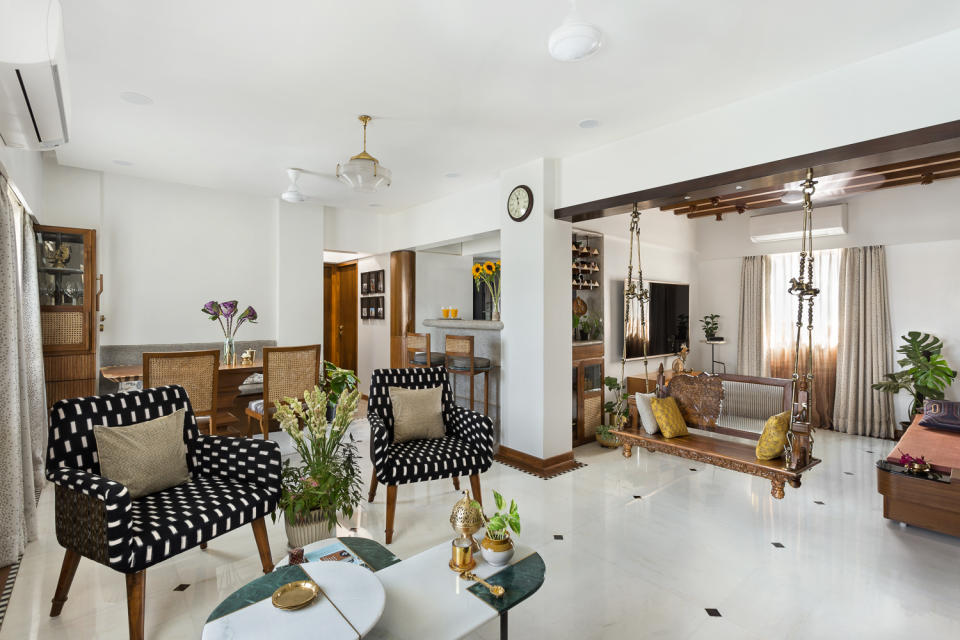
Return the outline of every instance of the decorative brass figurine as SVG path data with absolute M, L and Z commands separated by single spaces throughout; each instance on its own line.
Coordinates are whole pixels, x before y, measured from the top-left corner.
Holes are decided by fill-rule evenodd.
M 240 359 L 242 365 L 252 365 L 255 357 L 256 351 L 252 348 L 243 352 Z
M 455 532 L 460 534 L 459 540 L 470 540 L 472 551 L 479 552 L 479 545 L 473 538 L 473 534 L 480 530 L 484 525 L 484 518 L 481 510 L 472 504 L 473 502 L 468 491 L 463 491 L 463 496 L 454 506 L 451 514 L 450 521 L 451 525 Z

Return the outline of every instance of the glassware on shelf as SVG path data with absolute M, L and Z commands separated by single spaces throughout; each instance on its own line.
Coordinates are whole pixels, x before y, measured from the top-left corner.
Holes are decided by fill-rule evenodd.
M 62 293 L 68 298 L 70 299 L 70 304 L 77 304 L 77 300 L 80 295 L 82 295 L 82 288 L 79 283 L 73 280 L 70 280 L 63 285 L 61 289 Z
M 56 305 L 56 295 L 57 289 L 54 277 L 41 277 L 38 287 L 38 291 L 41 297 L 41 304 Z
M 450 317 L 450 307 L 446 306 L 445 306 L 443 307 L 442 308 L 442 317 L 446 319 Z
M 458 316 L 458 308 L 454 307 L 450 308 L 450 314 L 451 318 L 456 319 Z

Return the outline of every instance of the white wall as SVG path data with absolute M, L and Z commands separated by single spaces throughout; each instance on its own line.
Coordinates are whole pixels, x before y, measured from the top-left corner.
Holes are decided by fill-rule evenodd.
M 415 309 L 416 331 L 430 333 L 430 328 L 423 325 L 423 319 L 442 318 L 441 307 L 452 306 L 458 308 L 460 317 L 472 319 L 473 299 L 473 291 L 471 270 L 474 257 L 468 255 L 462 256 L 433 253 L 419 250 L 416 254 L 416 300 Z M 443 344 L 431 344 L 433 351 L 443 351 Z
M 955 369 L 960 368 L 960 299 L 956 295 L 956 275 L 960 270 L 960 217 L 956 212 L 956 203 L 960 197 L 960 179 L 949 179 L 928 185 L 895 188 L 854 196 L 847 201 L 849 232 L 846 236 L 814 239 L 816 249 L 876 245 L 886 245 L 891 322 L 895 350 L 900 343 L 900 337 L 912 329 L 932 333 L 944 340 L 946 357 Z M 730 372 L 736 370 L 739 276 L 742 256 L 797 251 L 799 242 L 753 244 L 749 241 L 748 216 L 730 216 L 722 222 L 698 220 L 689 222 L 695 229 L 700 258 L 698 267 L 701 286 L 699 300 L 701 314 L 715 312 L 721 314 L 721 331 L 729 343 L 716 349 L 718 359 L 726 361 Z M 907 401 L 905 395 L 897 400 L 898 418 L 905 416 Z M 960 384 L 954 384 L 947 397 L 960 399 Z
M 35 215 L 40 215 L 43 196 L 44 167 L 41 153 L 10 148 L 0 143 L 0 170 L 10 181 L 26 209 Z
M 369 271 L 385 270 L 385 282 L 384 303 L 385 319 L 363 319 L 358 316 L 358 361 L 357 374 L 361 381 L 360 387 L 363 392 L 367 393 L 373 369 L 388 368 L 390 364 L 390 258 L 388 252 L 363 258 L 358 261 L 358 298 L 359 290 L 360 274 Z
M 324 206 L 307 203 L 294 205 L 278 200 L 276 263 L 276 275 L 277 343 L 285 346 L 321 344 L 323 339 L 323 262 L 325 219 Z

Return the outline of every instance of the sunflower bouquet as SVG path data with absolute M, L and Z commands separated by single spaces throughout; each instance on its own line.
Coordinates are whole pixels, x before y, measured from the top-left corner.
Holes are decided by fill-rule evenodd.
M 494 319 L 499 319 L 500 308 L 501 282 L 501 262 L 488 260 L 482 263 L 478 262 L 473 265 L 472 270 L 475 285 L 478 290 L 485 285 L 490 293 L 492 299 Z

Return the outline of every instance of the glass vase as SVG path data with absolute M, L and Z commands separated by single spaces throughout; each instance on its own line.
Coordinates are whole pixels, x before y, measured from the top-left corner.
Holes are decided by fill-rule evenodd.
M 234 363 L 236 358 L 236 352 L 234 338 L 230 337 L 225 337 L 222 348 L 222 364 L 229 365 Z

